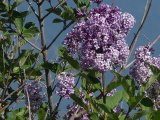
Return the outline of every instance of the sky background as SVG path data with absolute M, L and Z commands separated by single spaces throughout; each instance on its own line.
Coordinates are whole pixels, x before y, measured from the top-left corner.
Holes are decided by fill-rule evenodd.
M 143 28 L 142 29 L 135 47 L 136 48 L 139 46 L 147 45 L 148 44 L 148 40 L 143 36 L 143 34 L 150 39 L 151 43 L 152 42 L 160 35 L 160 0 L 153 0 L 152 6 L 146 21 Z M 136 21 L 135 25 L 134 27 L 126 38 L 127 43 L 130 45 L 134 37 L 134 35 L 137 31 L 139 27 L 143 16 L 146 3 L 147 0 L 116 0 L 113 6 L 117 6 L 122 9 L 122 13 L 127 12 L 131 14 L 135 17 Z M 48 45 L 61 30 L 63 28 L 63 24 L 62 23 L 58 24 L 53 24 L 52 22 L 54 18 L 60 18 L 54 14 L 50 14 L 47 18 L 44 23 L 45 30 L 45 34 L 47 45 Z M 61 35 L 52 46 L 48 51 L 48 57 L 49 61 L 53 61 L 58 55 L 57 47 L 61 45 L 66 35 L 67 32 L 68 34 L 73 26 L 72 24 L 72 26 L 62 33 Z M 155 53 L 153 56 L 157 57 L 160 53 L 160 39 L 153 48 L 155 49 Z M 37 18 L 33 15 L 35 14 L 30 14 L 28 18 L 27 16 L 26 22 L 36 22 L 38 28 Z M 28 10 L 28 6 L 27 2 L 25 2 L 18 7 L 18 11 L 21 11 Z M 43 14 L 44 16 L 47 12 L 45 10 L 45 9 L 50 8 L 49 3 L 45 2 L 43 5 Z M 67 104 L 71 102 L 70 100 L 64 100 L 64 99 L 61 101 L 66 103 L 60 106 L 60 109 L 64 109 Z M 113 75 L 108 72 L 107 71 L 106 76 L 107 82 L 109 82 L 113 77 Z M 67 2 L 69 6 L 74 7 L 76 7 L 73 1 L 72 0 L 68 0 Z M 104 0 L 103 4 L 107 4 L 111 5 L 113 1 L 114 0 Z M 54 94 L 53 99 L 54 97 L 54 102 L 58 102 L 59 96 L 58 96 Z M 52 0 L 52 5 L 55 6 L 58 4 L 57 0 Z M 40 37 L 36 44 L 37 46 L 41 48 L 41 47 Z M 31 45 L 27 45 L 22 48 L 26 49 L 31 48 Z M 35 9 L 38 11 L 34 2 L 32 1 L 31 1 Z M 124 75 L 128 74 L 128 70 L 126 70 L 126 71 L 121 74 Z M 131 58 L 129 61 L 133 61 L 133 54 Z M 92 7 L 96 7 L 96 3 L 95 5 L 94 3 Z M 30 7 L 29 10 L 31 11 Z M 147 1 L 150 2 L 150 0 Z

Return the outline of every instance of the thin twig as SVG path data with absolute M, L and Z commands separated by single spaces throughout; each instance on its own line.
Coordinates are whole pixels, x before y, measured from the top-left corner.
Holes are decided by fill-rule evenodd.
M 76 105 L 77 104 L 74 105 L 66 112 L 61 116 L 60 117 L 58 120 L 61 120 L 62 116 L 63 118 L 64 116 L 65 115 L 73 109 Z
M 114 0 L 111 6 L 112 8 L 115 2 L 115 0 Z
M 38 20 L 39 17 L 36 11 L 33 7 L 31 3 L 30 4 L 29 0 L 26 0 L 28 3 L 33 12 L 37 18 Z
M 19 36 L 23 39 L 33 47 L 37 49 L 37 50 L 41 52 L 41 49 L 36 46 L 24 37 L 23 36 L 19 34 L 18 36 Z M 6 24 L 5 25 L 7 26 L 12 30 L 18 34 L 16 31 L 15 31 L 10 27 Z
M 148 0 L 147 1 L 145 8 L 144 16 L 143 15 L 142 21 L 140 26 L 129 48 L 130 49 L 130 52 L 125 65 L 124 65 L 124 69 L 127 64 L 129 59 L 132 53 L 134 48 L 137 41 L 138 40 L 139 35 L 142 28 L 145 22 L 148 15 L 152 4 L 152 0 L 151 1 L 149 5 L 148 10 L 147 10 L 147 3 L 148 3 Z M 148 11 L 146 12 L 146 11 Z M 146 13 L 146 14 L 145 13 Z
M 61 34 L 61 33 L 67 29 L 68 27 L 74 23 L 74 21 L 72 21 L 62 29 L 52 41 L 48 46 L 47 48 L 42 50 L 42 52 L 49 49 L 51 46 Z
M 31 120 L 31 111 L 30 104 L 29 95 L 27 89 L 25 89 L 25 90 L 27 94 L 28 105 L 29 113 L 29 120 Z
M 146 37 L 143 33 L 142 35 L 148 40 L 151 44 L 151 42 L 148 37 Z
M 67 0 L 65 0 L 60 3 L 55 7 L 53 8 L 55 9 L 53 9 L 45 15 L 44 16 L 42 19 L 43 20 L 49 15 L 56 9 L 65 3 Z

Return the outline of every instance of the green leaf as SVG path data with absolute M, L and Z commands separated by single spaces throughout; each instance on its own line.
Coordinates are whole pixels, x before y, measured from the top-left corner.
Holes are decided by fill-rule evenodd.
M 58 23 L 63 22 L 65 21 L 58 18 L 55 18 L 53 21 L 53 23 Z
M 99 114 L 104 115 L 104 111 L 105 112 L 109 115 L 110 118 L 114 119 L 118 119 L 118 115 L 115 115 L 112 110 L 108 105 L 109 104 L 104 104 L 102 99 L 100 100 L 98 100 L 93 97 L 91 99 L 91 97 L 86 95 L 87 97 L 87 99 L 94 108 L 94 111 L 98 112 Z
M 16 120 L 25 120 L 25 117 L 23 116 L 17 115 L 16 118 Z
M 18 35 L 16 34 L 18 33 L 12 30 L 7 30 L 9 31 L 4 32 L 4 36 L 14 35 Z
M 93 112 L 93 113 L 88 114 L 87 117 L 91 120 L 102 120 L 102 119 L 98 117 L 98 113 Z
M 136 113 L 129 118 L 129 120 L 136 120 L 148 114 L 154 113 L 154 110 L 147 110 L 145 111 L 140 111 Z
M 108 93 L 112 90 L 116 88 L 122 84 L 122 83 L 115 81 L 113 82 L 112 82 L 107 86 L 106 91 Z
M 16 27 L 18 33 L 21 34 L 23 26 L 23 19 L 22 15 L 18 12 L 14 11 L 13 13 L 14 19 L 13 21 Z
M 140 103 L 140 106 L 142 110 L 154 110 L 155 109 L 154 106 L 147 107 L 147 104 L 145 107 L 144 105 Z M 148 120 L 150 120 L 153 115 L 152 113 L 150 114 L 145 115 L 145 118 Z M 151 104 L 150 102 L 149 104 Z M 142 102 L 142 101 L 141 100 L 141 102 Z M 145 102 L 145 104 L 146 104 L 146 103 Z
M 26 0 L 16 0 L 13 4 L 12 6 L 12 10 L 25 1 Z
M 106 103 L 110 103 L 108 104 L 107 105 L 107 106 L 113 109 L 118 105 L 119 105 L 119 104 L 124 98 L 125 100 L 129 99 L 129 97 L 126 92 L 127 91 L 122 90 L 121 91 L 117 91 L 116 94 L 115 92 L 113 96 L 106 96 Z
M 24 27 L 27 29 L 33 28 L 34 27 L 36 23 L 32 22 L 27 22 L 29 23 L 26 23 Z
M 89 109 L 87 105 L 83 103 L 82 99 L 77 96 L 74 94 L 73 93 L 70 97 L 79 105 L 89 112 Z
M 52 13 L 57 14 L 55 15 L 61 16 L 62 12 L 63 11 L 59 8 L 57 8 L 53 10 L 53 8 L 50 8 L 45 10 L 49 12 L 52 11 Z
M 99 70 L 89 69 L 85 71 L 89 74 L 87 75 L 93 76 L 97 78 L 101 75 L 100 74 L 98 71 Z
M 36 33 L 40 33 L 40 32 L 37 27 L 33 27 L 29 29 L 24 28 L 23 31 L 23 33 L 30 33 L 35 34 Z
M 4 12 L 8 11 L 8 3 L 2 2 L 0 2 L 0 9 L 1 7 L 0 12 Z
M 138 95 L 144 95 L 144 93 L 152 84 L 157 78 L 160 73 L 158 75 L 156 74 L 152 75 L 149 79 L 147 83 L 143 84 L 138 93 Z
M 75 60 L 71 57 L 65 52 L 63 54 L 64 57 L 66 61 L 67 60 L 70 65 L 77 70 L 81 70 L 80 67 L 79 62 L 76 60 Z
M 70 15 L 74 15 L 74 11 L 73 8 L 70 7 L 66 5 L 65 6 L 64 4 L 63 9 L 69 13 Z
M 65 72 L 71 71 L 72 70 L 72 66 L 71 65 L 67 65 L 65 68 Z
M 33 50 L 28 49 L 26 50 L 22 50 L 22 52 L 21 53 L 15 61 L 16 64 L 21 58 L 25 57 L 29 54 L 32 53 Z
M 153 115 L 152 119 L 150 120 L 159 120 L 160 116 L 160 109 L 158 109 Z
M 38 64 L 35 68 L 35 70 L 43 70 L 48 69 L 52 71 L 52 72 L 56 74 L 60 74 L 62 71 L 62 66 L 60 64 L 56 63 L 52 64 L 53 63 L 42 63 Z
M 79 5 L 80 8 L 82 8 L 86 6 L 87 7 L 91 6 L 90 5 L 90 0 L 81 0 L 80 4 Z
M 68 20 L 75 20 L 75 17 L 71 16 L 67 11 L 64 11 L 61 16 L 63 19 Z
M 75 3 L 77 7 L 78 9 L 79 7 L 79 5 L 81 1 L 77 0 L 73 0 Z
M 150 98 L 144 98 L 141 100 L 141 104 L 147 107 L 153 107 L 154 103 Z
M 74 93 L 75 95 L 80 97 L 80 92 L 78 87 L 75 87 L 74 89 Z
M 117 82 L 116 86 L 122 84 L 122 85 L 124 89 L 130 97 L 134 96 L 135 92 L 135 85 L 136 85 L 134 80 L 129 77 L 130 76 L 126 76 L 124 77 L 120 75 L 120 74 L 113 71 L 112 72 L 117 78 L 118 79 Z
M 140 92 L 138 92 L 136 97 L 131 97 L 128 102 L 130 109 L 131 109 L 135 108 L 137 104 L 141 101 L 145 94 L 145 92 L 152 84 L 156 79 L 157 78 L 159 74 L 157 75 L 156 74 L 152 75 L 149 79 L 148 82 L 142 85 L 139 91 Z
M 64 58 L 63 54 L 68 50 L 64 47 L 59 46 L 58 49 L 58 53 L 59 57 L 60 57 Z
M 24 18 L 29 15 L 32 11 L 25 11 L 21 12 L 22 17 Z
M 157 75 L 157 79 L 160 84 L 160 69 L 156 68 L 158 67 L 153 66 L 148 63 L 146 63 L 150 68 L 152 70 L 153 74 Z
M 43 109 L 41 107 L 38 111 L 38 119 L 41 120 L 46 120 L 47 116 L 47 112 Z
M 90 75 L 85 75 L 84 73 L 82 74 L 78 74 L 81 76 L 86 79 L 86 85 L 89 85 L 91 88 L 92 86 L 91 87 L 90 84 L 94 86 L 95 87 L 90 90 L 93 92 L 94 92 L 98 90 L 102 90 L 101 82 L 95 77 Z
M 61 6 L 67 5 L 67 3 L 65 1 Z M 60 3 L 64 1 L 65 0 L 58 0 L 59 2 Z

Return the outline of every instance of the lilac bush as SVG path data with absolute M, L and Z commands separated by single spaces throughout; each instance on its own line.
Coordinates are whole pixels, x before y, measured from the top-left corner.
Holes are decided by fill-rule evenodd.
M 111 5 L 102 4 L 103 1 L 109 3 L 112 1 L 96 0 L 73 0 L 71 3 L 66 0 L 59 0 L 55 1 L 47 0 L 17 0 L 13 1 L 9 0 L 1 0 L 0 5 L 0 29 L 1 33 L 0 44 L 0 114 L 0 120 L 32 120 L 36 119 L 43 120 L 56 120 L 60 119 L 71 120 L 107 120 L 131 119 L 135 120 L 145 116 L 147 120 L 151 119 L 155 120 L 159 118 L 160 110 L 160 97 L 159 93 L 160 85 L 160 57 L 153 57 L 154 50 L 151 48 L 160 37 L 160 35 L 151 45 L 141 46 L 135 50 L 134 59 L 130 64 L 129 61 L 136 42 L 144 24 L 149 13 L 153 0 L 147 1 L 143 18 L 139 27 L 132 41 L 128 42 L 132 44 L 129 46 L 126 41 L 126 38 L 134 26 L 136 20 L 130 13 L 124 12 L 117 6 L 113 5 L 118 1 L 113 0 Z M 55 42 L 72 24 L 74 26 L 66 36 L 62 44 L 68 48 L 59 46 L 57 59 L 53 60 L 55 56 L 51 48 Z M 133 64 L 129 71 L 132 78 L 128 75 L 124 76 L 120 75 L 126 69 Z M 48 33 L 49 28 L 44 28 L 53 22 L 55 26 Z M 28 15 L 36 19 L 34 23 L 31 19 L 27 19 Z M 125 100 L 125 109 L 119 106 Z M 65 108 L 66 102 L 70 102 L 66 109 Z M 50 34 L 54 31 L 54 39 Z M 40 80 L 44 86 L 39 85 Z M 61 97 L 55 97 L 55 94 L 59 95 Z M 25 95 L 25 106 L 23 101 Z M 52 55 L 48 56 L 51 51 Z M 58 28 L 56 32 L 54 28 Z M 44 93 L 46 94 L 42 94 L 42 88 Z M 20 107 L 16 107 L 20 103 Z M 49 19 L 46 18 L 51 15 Z M 139 24 L 139 18 L 137 23 Z

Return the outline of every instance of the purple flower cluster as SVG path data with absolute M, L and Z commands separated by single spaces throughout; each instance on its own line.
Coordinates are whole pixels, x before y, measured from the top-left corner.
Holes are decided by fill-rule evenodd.
M 137 83 L 139 87 L 144 83 L 146 83 L 153 74 L 151 70 L 147 64 L 144 63 L 147 62 L 151 65 L 156 66 L 158 68 L 160 68 L 160 57 L 152 57 L 153 51 L 154 51 L 153 49 L 149 49 L 149 45 L 145 46 L 141 46 L 137 48 L 134 55 L 136 60 L 134 64 L 130 69 L 130 75 L 134 78 Z M 158 92 L 160 88 L 160 85 L 157 80 L 156 80 L 146 92 L 146 97 L 148 97 L 152 99 L 153 101 L 154 99 L 155 104 L 155 108 L 157 107 L 156 102 L 160 102 L 160 98 L 158 96 Z
M 128 56 L 129 52 L 129 48 L 127 44 L 126 43 L 125 38 L 131 29 L 134 25 L 135 21 L 134 17 L 131 14 L 127 13 L 122 14 L 121 10 L 117 7 L 113 8 L 112 7 L 108 5 L 100 4 L 100 6 L 88 12 L 85 9 L 82 13 L 79 9 L 77 14 L 78 14 L 80 18 L 84 16 L 84 19 L 79 19 L 78 23 L 74 26 L 70 33 L 68 34 L 67 35 L 63 43 L 65 45 L 67 45 L 68 49 L 68 53 L 71 55 L 77 52 L 80 57 L 81 68 L 85 70 L 89 68 L 89 67 L 93 67 L 95 69 L 99 70 L 99 72 L 104 72 L 112 68 L 112 64 L 116 67 L 121 67 L 125 62 Z
M 121 108 L 119 104 L 118 106 L 113 109 L 113 112 L 116 113 L 121 112 L 122 109 Z M 121 115 L 126 115 L 127 113 L 127 111 L 123 111 Z M 128 119 L 131 117 L 128 115 L 127 118 Z
M 37 81 L 32 81 L 34 82 L 30 82 L 32 83 L 28 85 L 25 89 L 25 93 L 24 93 L 26 97 L 26 98 L 25 102 L 27 106 L 29 105 L 28 102 L 28 96 L 29 98 L 30 106 L 33 110 L 34 113 L 37 112 L 37 111 L 39 107 L 45 99 L 45 95 L 43 95 L 41 94 L 42 90 L 42 89 L 41 85 L 40 87 Z
M 58 77 L 59 81 L 56 86 L 61 90 L 57 90 L 56 93 L 57 94 L 64 97 L 65 99 L 69 99 L 71 94 L 75 93 L 74 92 L 74 87 L 73 89 L 74 83 L 74 79 L 73 74 L 69 73 L 71 74 L 65 73 L 67 72 L 62 72 Z
M 144 83 L 148 81 L 148 80 L 153 74 L 148 65 L 144 63 L 147 62 L 152 65 L 157 67 L 160 68 L 160 57 L 156 58 L 157 57 L 152 57 L 153 51 L 154 51 L 153 49 L 149 49 L 149 45 L 146 46 L 141 46 L 136 49 L 134 54 L 135 56 L 136 61 L 132 67 L 130 69 L 130 76 L 131 74 L 133 78 L 137 81 L 138 85 L 139 86 L 140 86 Z

